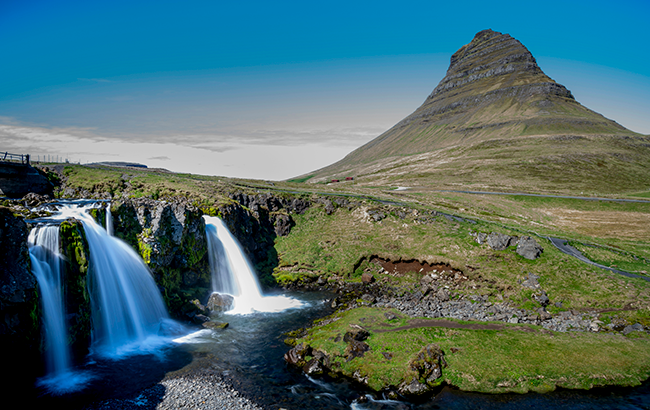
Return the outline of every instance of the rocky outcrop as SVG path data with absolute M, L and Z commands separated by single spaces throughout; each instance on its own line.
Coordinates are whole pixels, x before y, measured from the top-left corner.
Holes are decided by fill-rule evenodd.
M 28 231 L 27 226 L 23 220 L 14 216 L 8 208 L 0 207 L 0 348 L 5 353 L 3 361 L 4 368 L 11 369 L 11 375 L 8 379 L 28 377 L 34 371 L 29 367 L 38 368 L 40 341 L 39 322 L 40 312 L 37 283 L 31 272 L 31 266 L 27 243 Z
M 115 236 L 124 240 L 138 251 L 151 270 L 161 290 L 166 303 L 171 313 L 178 316 L 192 299 L 203 299 L 207 294 L 211 282 L 204 223 L 202 210 L 181 200 L 175 202 L 157 201 L 145 198 L 116 201 L 111 207 Z
M 60 224 L 60 244 L 63 261 L 62 277 L 65 284 L 65 289 L 63 293 L 65 297 L 64 303 L 68 328 L 68 339 L 72 351 L 77 359 L 82 359 L 87 354 L 91 339 L 91 309 L 87 283 L 90 256 L 89 249 L 82 223 L 74 219 L 69 219 Z
M 527 259 L 533 260 L 541 256 L 544 248 L 538 244 L 536 240 L 529 236 L 518 237 L 494 232 L 487 234 L 479 232 L 470 232 L 470 235 L 474 237 L 476 242 L 480 244 L 486 243 L 494 250 L 502 251 L 511 246 L 517 246 L 516 251 L 519 255 Z
M 20 198 L 29 193 L 35 193 L 41 195 L 53 195 L 53 186 L 48 179 L 34 168 L 29 165 L 5 162 L 0 162 L 0 195 L 6 196 L 12 198 Z
M 418 353 L 415 358 L 410 361 L 408 367 L 415 375 L 408 380 L 404 380 L 398 388 L 398 392 L 403 395 L 421 395 L 430 392 L 432 388 L 438 384 L 437 382 L 442 376 L 442 369 L 447 366 L 443 352 L 439 346 L 435 344 L 429 344 L 421 349 Z

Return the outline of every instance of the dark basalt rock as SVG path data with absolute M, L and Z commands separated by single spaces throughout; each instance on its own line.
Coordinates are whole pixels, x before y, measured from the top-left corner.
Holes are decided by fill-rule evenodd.
M 297 366 L 302 367 L 306 364 L 305 360 L 306 356 L 311 355 L 312 351 L 311 346 L 301 343 L 296 346 L 288 351 L 284 356 L 284 360 L 289 364 Z
M 370 346 L 365 342 L 352 339 L 353 340 L 349 340 L 348 344 L 344 352 L 343 356 L 349 361 L 357 357 L 363 357 L 365 353 L 370 350 Z
M 10 369 L 11 375 L 5 379 L 8 385 L 32 374 L 39 366 L 40 355 L 39 351 L 41 338 L 38 319 L 40 307 L 38 297 L 37 282 L 31 271 L 31 266 L 27 243 L 28 231 L 27 226 L 23 220 L 14 216 L 8 208 L 0 207 L 0 311 L 0 348 L 4 352 L 3 365 L 5 369 Z
M 363 341 L 367 339 L 370 334 L 368 331 L 357 325 L 351 324 L 348 331 L 344 334 L 343 341 L 347 343 L 353 340 L 359 341 Z

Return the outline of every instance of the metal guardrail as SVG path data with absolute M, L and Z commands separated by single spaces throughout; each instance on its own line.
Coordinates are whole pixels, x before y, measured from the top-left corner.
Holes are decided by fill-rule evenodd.
M 30 163 L 30 155 L 28 154 L 14 154 L 6 152 L 0 152 L 0 162 L 6 162 L 19 163 L 27 165 L 31 164 Z

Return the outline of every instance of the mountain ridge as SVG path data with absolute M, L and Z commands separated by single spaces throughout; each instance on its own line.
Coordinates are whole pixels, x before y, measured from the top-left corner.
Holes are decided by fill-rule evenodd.
M 340 161 L 303 176 L 311 182 L 322 182 L 354 175 L 359 183 L 380 184 L 393 184 L 411 179 L 384 172 L 386 167 L 396 167 L 395 161 L 422 160 L 414 157 L 445 150 L 460 149 L 463 155 L 449 158 L 452 162 L 462 159 L 473 161 L 476 169 L 482 167 L 476 160 L 467 157 L 467 151 L 478 150 L 488 142 L 521 146 L 510 151 L 509 161 L 520 165 L 526 161 L 539 162 L 542 157 L 555 156 L 551 161 L 552 167 L 560 169 L 568 162 L 582 171 L 582 159 L 560 158 L 564 155 L 593 156 L 597 167 L 616 168 L 615 162 L 624 157 L 634 157 L 633 176 L 626 174 L 624 184 L 617 189 L 649 189 L 648 185 L 633 183 L 634 179 L 649 175 L 641 169 L 648 166 L 650 139 L 627 129 L 619 124 L 581 105 L 566 87 L 556 82 L 544 73 L 530 51 L 521 43 L 509 35 L 489 30 L 483 30 L 476 34 L 470 43 L 463 46 L 450 57 L 450 65 L 445 76 L 428 96 L 420 107 L 381 135 L 353 151 Z M 441 174 L 429 166 L 425 171 L 435 178 L 427 183 L 425 176 L 418 182 L 427 185 L 443 182 L 447 185 L 472 185 L 472 181 L 446 171 L 442 182 L 433 174 Z M 525 183 L 487 184 L 478 181 L 475 187 L 513 189 L 536 188 L 527 172 L 518 172 L 512 177 L 521 179 Z M 558 192 L 573 192 L 577 187 L 560 187 Z M 639 147 L 646 154 L 646 159 L 640 157 Z M 598 188 L 599 193 L 610 189 L 603 186 Z M 558 138 L 563 146 L 558 152 Z M 544 190 L 553 189 L 547 182 Z M 621 137 L 629 140 L 609 141 Z M 487 166 L 488 175 L 493 173 Z M 537 169 L 531 174 L 540 174 Z M 526 148 L 527 142 L 533 145 Z

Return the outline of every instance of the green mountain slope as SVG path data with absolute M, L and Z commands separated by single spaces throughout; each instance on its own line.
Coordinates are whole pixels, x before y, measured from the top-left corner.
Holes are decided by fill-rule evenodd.
M 309 182 L 321 182 L 353 175 L 359 183 L 378 185 L 413 185 L 483 189 L 610 193 L 650 189 L 650 138 L 633 132 L 578 103 L 566 88 L 545 75 L 530 52 L 517 40 L 506 34 L 485 30 L 478 33 L 470 43 L 460 48 L 452 57 L 446 76 L 418 109 L 383 134 L 349 154 L 343 160 L 310 174 Z

